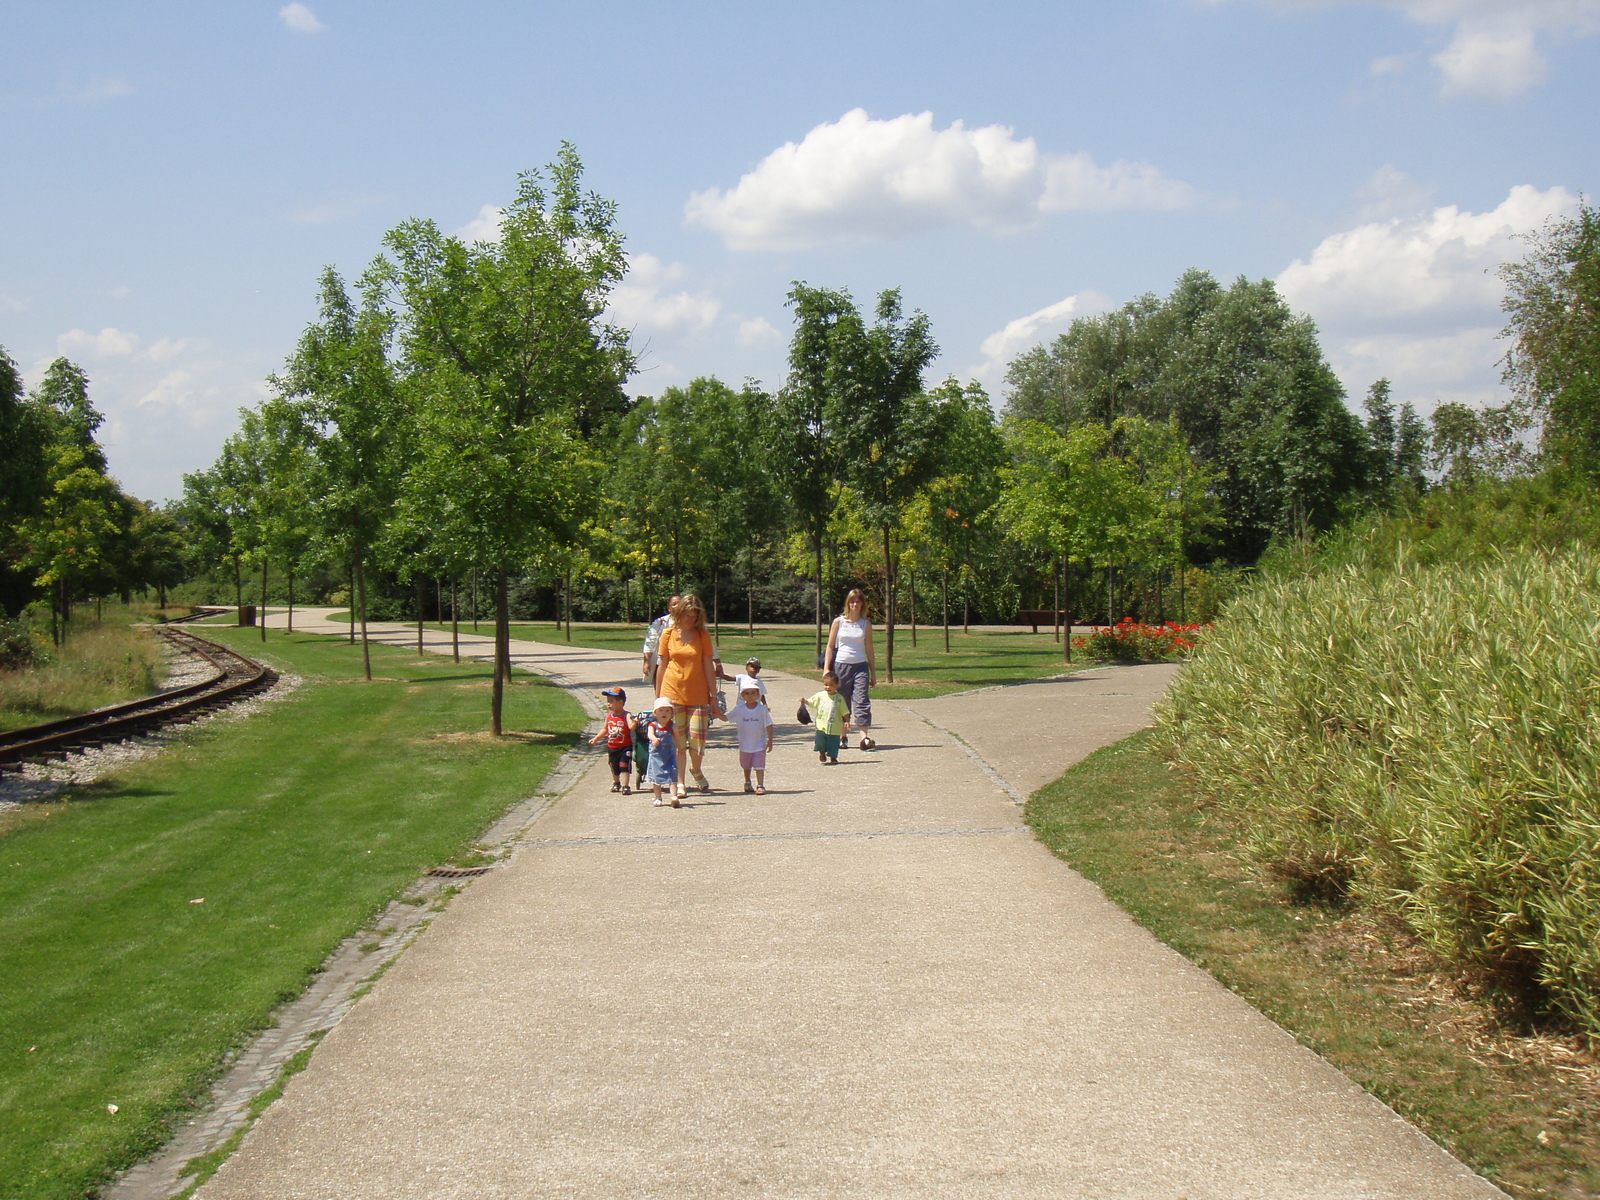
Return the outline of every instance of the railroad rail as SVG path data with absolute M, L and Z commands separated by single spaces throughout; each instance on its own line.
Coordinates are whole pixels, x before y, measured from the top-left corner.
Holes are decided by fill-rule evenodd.
M 0 734 L 0 771 L 28 762 L 43 762 L 73 751 L 99 746 L 149 732 L 163 726 L 183 723 L 265 689 L 277 680 L 276 672 L 219 644 L 169 624 L 154 627 L 154 633 L 208 662 L 215 669 L 209 678 L 159 694 L 57 721 Z

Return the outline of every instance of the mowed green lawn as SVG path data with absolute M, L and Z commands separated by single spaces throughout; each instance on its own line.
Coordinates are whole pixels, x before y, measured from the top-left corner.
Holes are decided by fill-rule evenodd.
M 489 669 L 373 646 L 374 683 L 361 682 L 359 650 L 330 638 L 273 633 L 264 649 L 255 630 L 212 628 L 207 633 L 307 679 L 297 695 L 246 720 L 193 731 L 182 744 L 60 802 L 0 814 L 0 1199 L 82 1197 L 98 1180 L 159 1146 L 171 1121 L 204 1095 L 226 1053 L 268 1022 L 275 1007 L 298 994 L 331 950 L 426 870 L 469 846 L 498 814 L 532 792 L 585 722 L 575 701 L 550 685 L 521 676 L 507 692 L 507 728 L 524 736 L 495 743 L 470 735 L 487 727 Z
M 917 647 L 912 646 L 909 627 L 896 628 L 895 683 L 887 685 L 884 630 L 876 631 L 879 684 L 873 694 L 886 699 L 912 699 L 1048 676 L 1089 664 L 1077 651 L 1070 669 L 1063 661 L 1063 647 L 1046 628 L 1036 635 L 1028 628 L 998 630 L 986 629 L 963 634 L 958 626 L 951 628 L 950 653 L 945 653 L 942 626 L 919 627 Z M 736 675 L 748 656 L 758 656 L 766 668 L 817 678 L 815 632 L 812 626 L 757 626 L 752 637 L 744 625 L 723 624 L 719 644 L 728 673 Z M 638 625 L 573 623 L 571 644 L 639 654 L 645 629 Z M 512 624 L 512 638 L 565 644 L 566 632 L 547 622 Z M 492 622 L 482 621 L 478 632 L 492 633 Z M 449 624 L 431 626 L 448 632 Z M 471 631 L 470 621 L 462 629 Z

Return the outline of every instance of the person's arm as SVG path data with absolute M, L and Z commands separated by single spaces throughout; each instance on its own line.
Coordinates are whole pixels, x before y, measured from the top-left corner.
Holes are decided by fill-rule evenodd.
M 657 698 L 663 695 L 664 679 L 668 662 L 666 640 L 666 636 L 664 632 L 656 653 L 657 664 L 654 682 L 654 693 Z
M 717 717 L 724 718 L 725 714 L 721 706 L 717 689 L 717 676 L 716 661 L 709 646 L 709 634 L 701 631 L 706 639 L 706 644 L 702 649 L 701 657 L 703 670 L 706 678 L 710 706 Z
M 823 668 L 824 672 L 834 669 L 833 661 L 836 650 L 836 644 L 838 635 L 839 625 L 841 618 L 836 617 L 831 624 L 828 640 L 824 656 Z
M 765 715 L 766 751 L 770 753 L 774 745 L 774 738 L 775 724 L 771 716 L 770 711 L 766 711 Z
M 603 728 L 594 738 L 590 739 L 589 744 L 592 746 L 598 745 L 605 736 L 605 729 Z
M 869 670 L 869 686 L 876 686 L 875 648 L 874 643 L 874 632 L 871 622 L 863 618 L 865 651 Z

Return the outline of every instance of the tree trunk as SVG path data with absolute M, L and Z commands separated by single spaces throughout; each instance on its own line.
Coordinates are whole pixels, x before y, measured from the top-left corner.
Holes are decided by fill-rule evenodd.
M 1186 596 L 1186 571 L 1181 561 L 1179 565 L 1180 607 L 1179 619 L 1181 623 L 1187 623 Z
M 166 591 L 164 583 L 157 583 L 158 601 L 158 608 L 163 611 L 166 609 Z
M 894 581 L 890 527 L 886 523 L 883 527 L 885 560 L 885 588 L 886 606 L 885 610 L 886 682 L 892 684 L 894 680 L 894 646 L 895 624 L 894 595 L 895 588 Z
M 822 555 L 823 551 L 821 534 L 814 537 L 815 559 L 816 596 L 815 613 L 816 654 L 820 670 L 823 653 L 822 618 Z
M 264 555 L 262 574 L 260 614 L 258 620 L 260 628 L 260 639 L 263 643 L 267 640 L 266 631 L 266 619 L 269 564 L 268 560 Z
M 564 592 L 566 624 L 565 634 L 568 644 L 572 639 L 572 598 L 571 594 L 572 582 L 572 573 L 570 567 L 566 574 Z
M 942 568 L 941 581 L 941 603 L 945 654 L 950 652 L 950 641 L 948 593 L 948 564 Z
M 419 572 L 416 578 L 416 589 L 418 609 L 417 624 L 417 653 L 420 660 L 424 654 L 424 585 L 422 576 Z
M 908 591 L 910 611 L 910 619 L 911 637 L 913 648 L 917 648 L 917 616 L 915 582 L 915 574 L 913 570 L 908 572 Z
M 368 682 L 372 679 L 367 620 L 367 608 L 364 575 L 364 552 L 358 551 L 355 562 L 357 586 L 359 590 L 359 617 L 361 629 L 361 639 L 364 677 Z
M 713 647 L 720 646 L 719 594 L 719 573 L 718 566 L 714 560 L 712 565 L 713 579 Z
M 452 648 L 453 662 L 459 664 L 460 660 L 459 639 L 458 584 L 458 578 L 452 575 L 450 598 L 452 619 Z
M 233 560 L 235 569 L 236 599 L 236 607 L 242 607 L 242 565 L 239 556 L 235 555 Z
M 1060 618 L 1062 595 L 1062 575 L 1056 563 L 1052 562 L 1055 592 L 1054 611 L 1052 615 L 1052 632 L 1055 639 L 1060 641 Z
M 478 573 L 475 566 L 471 573 L 471 602 L 473 629 L 475 633 L 479 630 L 478 583 Z
M 491 735 L 498 737 L 503 733 L 503 714 L 504 684 L 509 671 L 509 627 L 507 593 L 507 573 L 502 567 L 496 571 L 495 594 L 495 666 L 492 688 L 491 711 Z
M 1062 591 L 1065 601 L 1064 610 L 1060 616 L 1065 663 L 1071 664 L 1071 632 L 1072 624 L 1070 614 L 1070 580 L 1068 574 L 1068 556 L 1064 551 L 1061 560 L 1061 577 Z
M 433 613 L 435 623 L 442 622 L 443 607 L 442 592 L 442 577 L 435 577 L 435 598 L 436 602 L 434 614 Z
M 631 581 L 625 574 L 623 579 L 624 585 L 623 622 L 626 625 L 631 623 Z
M 355 638 L 357 603 L 356 575 L 353 557 L 348 564 L 348 577 L 349 581 L 348 602 L 349 644 L 355 645 Z
M 679 549 L 679 538 L 678 529 L 674 527 L 672 538 L 673 554 L 673 592 L 681 594 L 681 567 Z
M 1107 625 L 1115 625 L 1114 610 L 1114 598 L 1113 593 L 1114 567 L 1108 565 L 1106 569 Z
M 286 627 L 289 635 L 293 633 L 294 597 L 294 571 L 292 561 L 288 571 L 288 603 Z
M 964 584 L 963 591 L 963 633 L 967 635 L 970 631 L 969 627 L 970 623 L 970 596 L 966 586 Z

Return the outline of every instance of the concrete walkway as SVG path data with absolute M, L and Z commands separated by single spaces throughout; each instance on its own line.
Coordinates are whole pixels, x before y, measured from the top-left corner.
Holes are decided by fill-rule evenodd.
M 723 789 L 678 811 L 611 793 L 602 763 L 533 826 L 512 860 L 460 895 L 341 1024 L 200 1195 L 205 1200 L 574 1197 L 1136 1197 L 1142 1200 L 1485 1197 L 1502 1195 L 1131 920 L 1030 836 L 1009 793 L 1026 793 L 1092 749 L 1140 726 L 1170 669 L 1132 668 L 930 701 L 877 704 L 880 750 L 821 767 L 791 717 L 803 683 L 774 673 L 770 691 L 781 731 L 765 798 Z M 638 657 L 514 642 L 517 660 L 589 687 L 638 684 Z M 717 725 L 706 770 L 728 790 L 739 775 L 725 726 Z M 388 626 L 377 636 L 402 644 L 416 633 Z

